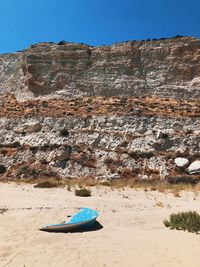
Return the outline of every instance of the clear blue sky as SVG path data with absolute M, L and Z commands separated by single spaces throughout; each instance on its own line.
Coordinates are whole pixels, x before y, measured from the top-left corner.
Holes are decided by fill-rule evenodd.
M 156 38 L 173 36 L 177 34 L 184 35 L 190 35 L 200 37 L 200 0 L 0 0 L 0 53 L 12 52 L 26 48 L 31 44 L 43 41 L 51 41 L 56 42 L 63 40 L 77 42 L 81 42 L 93 45 L 110 44 L 117 42 L 129 40 L 137 40 L 151 38 Z

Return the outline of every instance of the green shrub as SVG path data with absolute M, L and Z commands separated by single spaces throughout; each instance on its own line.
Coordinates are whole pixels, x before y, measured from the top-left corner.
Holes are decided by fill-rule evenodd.
M 80 188 L 82 189 L 76 189 L 75 191 L 75 195 L 78 196 L 87 197 L 91 196 L 91 190 L 89 190 L 85 188 Z
M 171 214 L 169 218 L 169 220 L 164 220 L 164 222 L 163 222 L 166 227 L 168 227 L 173 230 L 173 229 L 186 231 L 194 233 L 199 233 L 200 231 L 200 216 L 197 212 L 193 211 L 190 211 L 186 212 L 180 212 L 176 214 Z

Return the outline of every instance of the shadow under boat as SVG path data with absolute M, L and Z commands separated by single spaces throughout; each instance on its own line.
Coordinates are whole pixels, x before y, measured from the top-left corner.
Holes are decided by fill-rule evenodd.
M 60 230 L 49 229 L 47 230 L 42 228 L 38 230 L 51 233 L 78 233 L 89 232 L 101 230 L 104 227 L 97 221 L 96 220 L 93 224 L 93 225 L 85 227 L 79 227 L 72 229 L 58 229 Z

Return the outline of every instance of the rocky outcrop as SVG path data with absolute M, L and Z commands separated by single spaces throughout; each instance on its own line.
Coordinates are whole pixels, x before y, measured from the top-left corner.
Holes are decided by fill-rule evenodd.
M 155 95 L 163 97 L 190 98 L 195 98 L 200 96 L 199 85 L 200 87 L 200 40 L 190 37 L 182 37 L 169 39 L 153 41 L 131 41 L 107 46 L 93 47 L 83 44 L 69 43 L 61 42 L 60 44 L 44 43 L 33 45 L 28 49 L 14 54 L 0 55 L 0 92 L 10 92 L 15 94 L 21 100 L 28 98 L 45 96 L 65 98 L 68 97 L 72 98 L 83 96 L 122 96 Z
M 116 178 L 152 180 L 157 179 L 165 179 L 170 182 L 179 181 L 197 183 L 200 178 L 198 166 L 195 165 L 199 158 L 200 110 L 200 41 L 194 38 L 183 37 L 178 38 L 153 41 L 129 42 L 117 44 L 110 46 L 92 47 L 83 44 L 59 43 L 61 44 L 45 43 L 37 44 L 24 51 L 0 56 L 0 153 L 1 177 L 14 178 L 60 177 L 67 178 L 87 177 L 97 179 L 112 179 Z
M 0 163 L 6 167 L 6 177 L 28 178 L 56 174 L 64 178 L 87 177 L 98 179 L 129 178 L 138 179 L 163 179 L 180 174 L 185 170 L 177 167 L 177 158 L 186 157 L 190 164 L 199 156 L 199 142 L 200 126 L 198 100 L 189 101 L 153 98 L 123 98 L 115 97 L 107 98 L 99 97 L 65 100 L 61 99 L 41 100 L 33 100 L 18 102 L 14 95 L 3 95 L 4 104 L 0 111 Z M 185 104 L 188 109 L 182 110 Z

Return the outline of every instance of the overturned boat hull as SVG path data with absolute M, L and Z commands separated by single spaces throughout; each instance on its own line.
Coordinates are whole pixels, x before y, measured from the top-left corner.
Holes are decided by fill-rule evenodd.
M 70 231 L 78 229 L 82 229 L 92 227 L 95 222 L 97 217 L 98 217 L 98 212 L 88 208 L 81 208 L 79 212 L 74 215 L 69 222 L 57 224 L 48 224 L 41 228 L 40 230 L 47 231 L 55 231 L 59 232 Z

